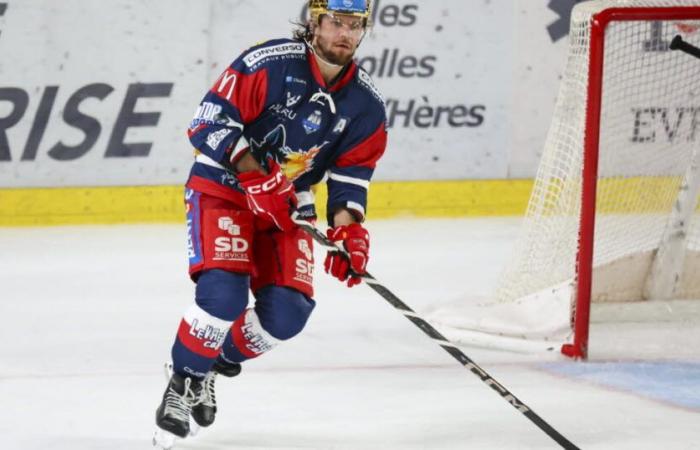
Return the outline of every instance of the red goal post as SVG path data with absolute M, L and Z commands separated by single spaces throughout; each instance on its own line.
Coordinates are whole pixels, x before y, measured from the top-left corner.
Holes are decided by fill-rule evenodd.
M 586 130 L 584 144 L 584 159 L 582 177 L 581 217 L 579 235 L 579 249 L 577 259 L 578 268 L 575 307 L 573 313 L 573 342 L 562 347 L 562 353 L 573 358 L 586 358 L 588 351 L 593 268 L 593 252 L 594 248 L 596 205 L 603 83 L 606 29 L 610 23 L 636 21 L 649 22 L 700 20 L 700 6 L 673 6 L 671 7 L 643 7 L 613 8 L 602 10 L 591 18 L 590 52 L 588 76 L 588 98 L 586 110 Z M 698 75 L 700 78 L 700 61 L 698 61 Z M 680 59 L 688 56 L 678 55 Z

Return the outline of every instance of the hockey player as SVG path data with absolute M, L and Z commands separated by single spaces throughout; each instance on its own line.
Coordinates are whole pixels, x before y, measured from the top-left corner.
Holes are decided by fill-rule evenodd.
M 316 220 L 312 187 L 327 176 L 329 238 L 343 244 L 350 256 L 349 261 L 337 253 L 326 255 L 325 270 L 350 286 L 358 284 L 368 262 L 369 234 L 363 226 L 368 188 L 375 166 L 385 150 L 387 138 L 384 102 L 368 75 L 352 59 L 368 28 L 371 0 L 309 0 L 310 21 L 295 31 L 293 39 L 272 40 L 246 50 L 226 69 L 203 98 L 187 134 L 196 151 L 186 191 L 189 262 L 190 277 L 196 282 L 195 302 L 183 315 L 172 350 L 172 375 L 156 413 L 157 427 L 179 437 L 188 436 L 190 416 L 202 427 L 213 423 L 216 411 L 214 384 L 216 375 L 236 376 L 245 360 L 259 356 L 301 332 L 314 307 L 312 281 L 314 263 L 311 240 L 289 217 L 294 211 L 307 220 Z M 255 298 L 254 307 L 248 308 L 249 289 Z

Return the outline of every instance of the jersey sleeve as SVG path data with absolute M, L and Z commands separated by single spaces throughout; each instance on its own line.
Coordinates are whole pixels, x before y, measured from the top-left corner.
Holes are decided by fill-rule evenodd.
M 244 53 L 223 72 L 203 98 L 188 131 L 190 141 L 197 151 L 197 161 L 210 165 L 232 166 L 248 147 L 248 143 L 243 135 L 244 128 L 258 117 L 264 109 L 268 95 L 268 75 L 266 67 L 260 67 L 256 70 L 251 70 L 246 64 L 246 53 Z
M 386 119 L 382 116 L 380 123 L 360 123 L 345 147 L 328 171 L 327 185 L 328 189 L 328 223 L 333 226 L 333 215 L 340 209 L 346 209 L 351 212 L 358 222 L 363 222 L 366 214 L 368 188 L 377 163 L 382 156 L 386 148 L 387 142 Z

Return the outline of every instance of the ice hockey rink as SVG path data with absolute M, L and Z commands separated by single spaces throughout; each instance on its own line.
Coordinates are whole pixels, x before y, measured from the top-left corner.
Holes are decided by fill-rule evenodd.
M 0 232 L 0 266 L 2 334 L 0 353 L 0 448 L 4 450 L 126 450 L 150 448 L 156 408 L 165 385 L 163 369 L 180 315 L 192 300 L 193 286 L 186 276 L 184 225 L 131 225 L 5 229 Z M 218 381 L 219 413 L 216 424 L 176 447 L 186 449 L 555 449 L 557 444 L 453 359 L 366 286 L 348 289 L 317 270 L 317 308 L 304 333 L 260 359 L 247 363 L 240 378 Z M 700 449 L 700 308 L 685 304 L 682 321 L 642 314 L 625 322 L 593 323 L 590 362 L 580 364 L 553 354 L 528 355 L 465 347 L 466 353 L 566 437 L 583 449 Z M 519 224 L 519 219 L 394 220 L 369 222 L 372 239 L 370 271 L 421 315 L 454 300 L 488 297 L 510 252 Z M 669 312 L 677 305 L 663 305 Z

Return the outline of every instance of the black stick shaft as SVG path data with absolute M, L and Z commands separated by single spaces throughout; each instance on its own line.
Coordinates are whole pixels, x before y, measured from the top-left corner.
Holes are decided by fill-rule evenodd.
M 503 386 L 447 339 L 425 320 L 419 316 L 408 306 L 387 288 L 380 283 L 367 272 L 361 276 L 368 285 L 372 289 L 404 315 L 410 321 L 427 335 L 438 343 L 441 347 L 461 364 L 468 369 L 509 403 L 566 450 L 580 450 L 577 446 L 567 439 Z M 323 232 L 307 221 L 299 220 L 293 216 L 293 220 L 315 240 L 329 251 L 340 252 L 348 256 L 344 249 L 339 248 L 325 236 Z
M 700 48 L 697 47 L 683 40 L 680 35 L 676 35 L 671 42 L 669 48 L 672 50 L 679 50 L 700 59 Z

